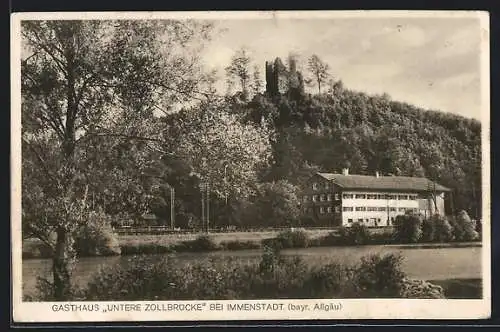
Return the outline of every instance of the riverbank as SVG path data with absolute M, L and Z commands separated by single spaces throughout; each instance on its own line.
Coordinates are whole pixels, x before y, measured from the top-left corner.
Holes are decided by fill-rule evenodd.
M 444 291 L 445 297 L 448 299 L 482 299 L 483 285 L 482 279 L 475 279 L 456 279 L 434 280 L 428 281 L 431 283 L 442 287 Z
M 394 246 L 400 248 L 428 249 L 433 248 L 450 248 L 481 247 L 482 243 L 478 241 L 464 242 L 430 243 L 394 243 L 391 238 L 384 234 L 384 230 L 377 229 L 371 231 L 372 239 L 364 244 L 353 244 L 338 236 L 332 236 L 332 230 L 313 230 L 298 232 L 299 238 L 289 238 L 295 233 L 261 232 L 215 233 L 207 235 L 194 234 L 142 235 L 131 236 L 125 235 L 118 236 L 119 245 L 122 256 L 135 255 L 146 255 L 188 252 L 209 252 L 260 249 L 266 246 L 279 246 L 283 248 L 332 247 L 356 247 L 362 245 Z M 40 241 L 33 239 L 25 239 L 23 243 L 22 258 L 27 259 L 48 258 L 52 257 L 52 251 Z
M 410 280 L 403 294 L 415 299 L 414 289 L 430 288 L 429 284 L 441 287 L 445 298 L 480 298 L 482 291 L 481 279 L 480 248 L 446 248 L 421 250 L 409 249 L 398 249 L 393 246 L 362 246 L 354 248 L 321 248 L 289 249 L 281 251 L 280 258 L 269 256 L 266 251 L 258 250 L 205 253 L 183 253 L 163 255 L 155 255 L 100 257 L 84 258 L 78 261 L 73 274 L 75 289 L 94 287 L 92 293 L 95 300 L 102 300 L 99 294 L 109 294 L 111 300 L 125 299 L 130 300 L 142 294 L 122 293 L 125 288 L 132 292 L 137 288 L 147 287 L 157 291 L 150 294 L 165 299 L 188 299 L 194 295 L 198 299 L 205 297 L 213 299 L 223 297 L 234 299 L 265 298 L 270 297 L 274 298 L 300 296 L 307 298 L 322 298 L 330 296 L 356 298 L 362 294 L 354 293 L 338 293 L 339 289 L 345 289 L 353 285 L 345 284 L 355 276 L 337 281 L 340 266 L 354 268 L 356 278 L 369 277 L 368 284 L 374 286 L 378 283 L 372 280 L 375 272 L 380 274 L 381 288 L 387 280 L 394 280 L 391 276 L 395 269 L 386 269 L 396 263 L 398 275 Z M 37 277 L 51 278 L 51 260 L 28 260 L 23 263 L 23 294 L 33 295 L 37 294 L 36 281 Z M 379 270 L 369 258 L 374 256 L 378 258 L 389 257 L 402 257 L 403 259 L 391 260 L 381 263 L 384 268 Z M 341 283 L 312 293 L 295 293 L 310 289 L 311 284 L 321 288 L 323 283 Z M 272 274 L 262 274 L 261 267 L 276 268 L 277 263 L 280 277 L 275 280 Z M 384 297 L 378 290 L 371 293 L 363 293 L 363 296 Z M 209 291 L 199 285 L 210 285 L 216 288 Z M 271 295 L 270 288 L 282 289 L 277 293 Z M 260 287 L 249 289 L 252 283 L 262 284 Z M 158 295 L 158 290 L 167 287 L 164 293 Z M 370 271 L 362 268 L 363 264 L 370 267 Z M 177 288 L 169 289 L 172 282 Z M 141 274 L 141 278 L 130 278 Z M 176 293 L 184 289 L 183 293 Z

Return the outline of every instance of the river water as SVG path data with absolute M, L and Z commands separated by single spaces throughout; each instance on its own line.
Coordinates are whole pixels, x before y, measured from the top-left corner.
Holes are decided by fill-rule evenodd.
M 457 278 L 481 278 L 481 257 L 482 247 L 448 248 L 419 248 L 400 246 L 361 246 L 359 247 L 326 247 L 284 250 L 282 254 L 302 257 L 309 264 L 324 264 L 337 261 L 346 264 L 353 264 L 358 262 L 361 257 L 369 254 L 399 252 L 404 256 L 403 269 L 409 277 L 427 280 L 439 280 Z M 99 268 L 116 264 L 127 265 L 132 258 L 131 256 L 114 256 L 112 257 L 93 257 L 81 258 L 76 265 L 73 275 L 73 281 L 80 286 L 84 286 Z M 47 259 L 29 259 L 23 261 L 22 271 L 23 290 L 24 294 L 32 294 L 35 290 L 37 276 L 51 278 L 51 261 Z M 180 253 L 169 256 L 181 262 L 192 262 L 210 257 L 233 257 L 246 262 L 258 261 L 262 253 L 262 250 L 244 250 L 242 251 L 230 251 L 206 253 Z M 149 258 L 160 259 L 165 255 L 156 255 Z

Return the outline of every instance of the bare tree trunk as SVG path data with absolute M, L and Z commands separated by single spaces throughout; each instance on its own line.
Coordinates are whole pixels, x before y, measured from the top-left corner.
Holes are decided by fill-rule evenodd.
M 55 300 L 66 300 L 69 298 L 71 290 L 70 269 L 70 258 L 71 252 L 69 251 L 68 240 L 68 234 L 64 228 L 60 227 L 57 231 L 57 236 L 53 262 L 53 273 L 54 295 Z

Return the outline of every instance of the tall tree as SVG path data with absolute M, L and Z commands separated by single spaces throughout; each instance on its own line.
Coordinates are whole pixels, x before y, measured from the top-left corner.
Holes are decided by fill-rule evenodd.
M 159 141 L 154 112 L 166 108 L 173 103 L 202 98 L 197 88 L 200 76 L 196 49 L 202 46 L 201 40 L 209 36 L 210 25 L 190 22 L 169 21 L 23 21 L 22 26 L 23 57 L 21 67 L 22 88 L 23 192 L 23 230 L 45 242 L 53 251 L 53 276 L 54 298 L 64 300 L 70 297 L 71 262 L 76 258 L 73 249 L 73 237 L 79 226 L 86 223 L 93 210 L 104 207 L 110 212 L 122 209 L 117 206 L 127 201 L 133 205 L 133 211 L 146 206 L 140 197 L 148 197 L 141 188 L 147 185 L 139 175 L 152 159 L 149 153 L 155 151 Z M 118 188 L 127 183 L 127 200 Z
M 325 62 L 321 60 L 318 56 L 314 54 L 308 60 L 308 68 L 312 77 L 312 82 L 313 80 L 318 89 L 318 93 L 321 93 L 321 86 L 328 82 L 329 75 L 329 65 Z
M 253 94 L 256 95 L 261 92 L 263 85 L 261 75 L 261 73 L 258 65 L 255 65 L 253 69 L 253 83 L 252 81 Z
M 249 82 L 251 75 L 251 69 L 250 65 L 251 63 L 251 59 L 249 53 L 246 48 L 238 49 L 232 57 L 230 64 L 225 68 L 227 77 L 228 84 L 230 85 L 234 84 L 235 81 L 239 82 L 241 90 L 244 94 L 248 94 Z
M 172 121 L 165 132 L 165 137 L 170 139 L 170 143 L 165 149 L 185 161 L 191 168 L 191 175 L 196 178 L 207 194 L 219 199 L 248 197 L 253 191 L 254 186 L 258 179 L 259 170 L 267 165 L 271 156 L 270 141 L 272 134 L 267 128 L 241 123 L 236 116 L 225 111 L 222 105 L 205 105 L 200 108 L 182 111 L 176 119 Z

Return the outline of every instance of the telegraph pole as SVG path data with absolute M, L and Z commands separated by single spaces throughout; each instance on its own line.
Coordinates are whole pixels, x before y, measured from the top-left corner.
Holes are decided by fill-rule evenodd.
M 210 193 L 209 188 L 209 184 L 207 181 L 206 186 L 206 231 L 208 234 L 209 230 L 209 222 L 210 224 L 209 211 Z
M 205 229 L 205 186 L 203 182 L 200 186 L 201 198 L 201 217 L 202 229 Z
M 175 224 L 175 189 L 172 187 L 170 187 L 171 205 L 170 213 L 171 229 L 174 230 Z

